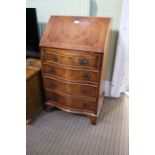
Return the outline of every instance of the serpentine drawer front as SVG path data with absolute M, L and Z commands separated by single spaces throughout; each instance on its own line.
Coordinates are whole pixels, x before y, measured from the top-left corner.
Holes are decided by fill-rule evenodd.
M 52 91 L 47 89 L 46 93 L 47 95 L 47 99 L 49 102 L 53 102 L 58 106 L 62 106 L 62 108 L 69 108 L 69 110 L 75 110 L 75 109 L 80 112 L 82 111 L 87 112 L 92 112 L 96 110 L 96 103 L 95 101 L 86 99 L 80 98 L 69 97 L 58 93 L 56 93 Z
M 82 83 L 77 83 L 67 82 L 62 80 L 58 80 L 54 78 L 45 77 L 44 75 L 44 84 L 45 88 L 47 88 L 53 90 L 57 92 L 63 93 L 67 95 L 71 95 L 77 97 L 82 97 L 96 99 L 97 91 L 97 86 L 90 85 Z
M 79 114 L 83 114 L 90 118 L 92 124 L 96 124 L 96 121 L 103 103 L 104 95 L 104 89 L 103 85 L 106 75 L 106 71 L 108 60 L 108 54 L 110 38 L 111 20 L 110 18 L 96 17 L 86 17 L 64 16 L 51 16 L 46 28 L 43 36 L 40 43 L 42 66 L 42 72 L 45 92 L 47 101 L 46 106 L 48 111 L 55 107 L 65 111 Z
M 99 61 L 100 63 L 99 58 L 100 58 L 97 54 L 95 55 L 86 53 L 86 52 L 73 51 L 56 49 L 52 49 L 46 48 L 48 49 L 43 49 L 42 52 L 44 61 L 51 62 L 59 63 L 60 64 L 69 66 L 78 67 L 88 67 L 94 69 L 98 69 L 100 66 Z
M 60 78 L 64 80 L 68 80 L 73 82 L 77 82 L 88 83 L 97 85 L 97 84 L 99 80 L 99 72 L 97 71 L 88 70 L 82 69 L 68 68 L 67 66 L 67 68 L 60 65 L 44 63 L 43 65 L 43 69 L 44 75 L 56 77 L 54 78 Z

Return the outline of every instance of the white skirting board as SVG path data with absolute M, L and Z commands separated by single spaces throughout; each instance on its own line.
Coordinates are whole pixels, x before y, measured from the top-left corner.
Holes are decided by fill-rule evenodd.
M 121 92 L 117 93 L 115 93 L 117 92 L 113 93 L 112 88 L 112 82 L 110 81 L 104 81 L 103 84 L 105 95 L 107 97 L 111 97 L 116 98 L 120 97 Z M 123 92 L 127 94 L 129 93 L 127 92 Z
M 105 93 L 105 96 L 110 97 L 111 83 L 110 81 L 104 81 L 103 84 L 104 89 Z

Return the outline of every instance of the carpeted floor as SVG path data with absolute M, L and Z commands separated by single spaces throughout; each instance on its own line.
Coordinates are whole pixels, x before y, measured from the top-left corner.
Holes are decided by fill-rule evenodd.
M 27 125 L 27 145 L 26 147 L 27 151 L 27 155 L 129 155 L 128 128 L 128 123 L 129 125 L 128 118 L 128 97 L 124 95 L 120 95 L 122 96 L 118 99 L 106 98 L 104 103 L 99 117 L 96 126 L 90 124 L 90 120 L 86 117 L 75 115 L 65 112 L 58 110 L 53 111 L 49 113 L 43 111 L 31 125 Z

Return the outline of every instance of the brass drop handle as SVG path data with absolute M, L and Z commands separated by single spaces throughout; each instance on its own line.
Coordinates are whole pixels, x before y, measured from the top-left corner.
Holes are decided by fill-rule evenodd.
M 83 75 L 83 79 L 86 80 L 90 80 L 90 74 L 88 73 L 84 73 Z
M 55 68 L 51 67 L 53 68 L 50 68 L 49 72 L 52 74 L 55 74 L 56 72 Z
M 51 57 L 52 61 L 57 62 L 58 60 L 58 59 L 56 55 L 52 55 Z
M 88 106 L 87 102 L 82 102 L 82 107 L 86 108 Z
M 51 101 L 57 101 L 58 100 L 58 96 L 56 94 L 52 94 L 51 97 Z
M 89 89 L 87 88 L 82 88 L 81 91 L 82 94 L 88 94 L 89 93 Z
M 88 60 L 85 58 L 83 58 L 79 60 L 79 64 L 82 66 L 88 65 Z

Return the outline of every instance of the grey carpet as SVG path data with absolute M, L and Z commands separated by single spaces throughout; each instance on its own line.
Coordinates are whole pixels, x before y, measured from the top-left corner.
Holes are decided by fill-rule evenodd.
M 104 103 L 99 117 L 96 126 L 90 124 L 89 118 L 83 116 L 75 115 L 65 112 L 59 110 L 53 111 L 49 113 L 43 111 L 31 125 L 27 125 L 27 133 L 26 138 L 27 140 L 26 145 L 27 155 L 128 155 L 128 123 L 128 99 L 125 95 L 121 95 L 120 99 L 114 99 L 106 98 Z

